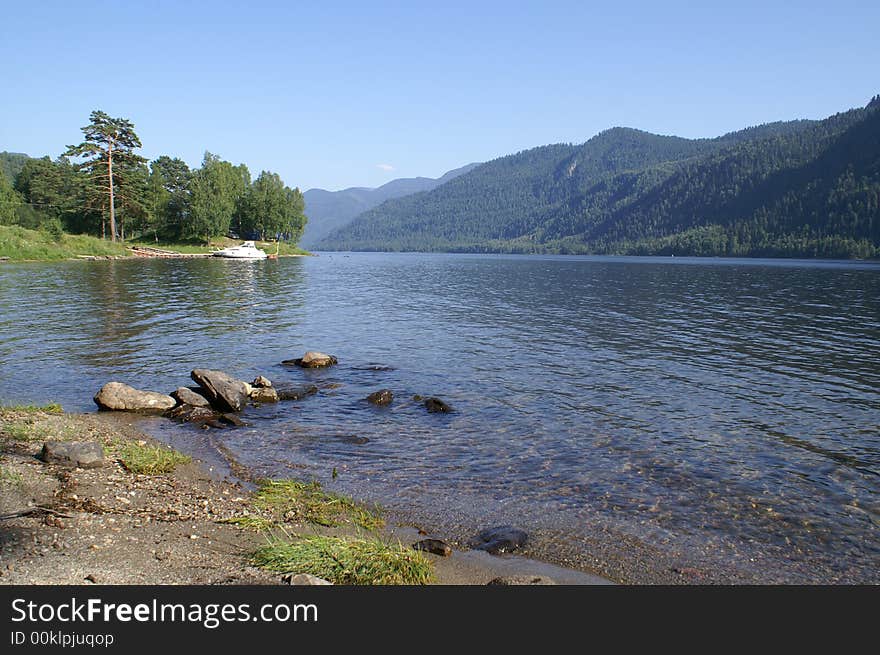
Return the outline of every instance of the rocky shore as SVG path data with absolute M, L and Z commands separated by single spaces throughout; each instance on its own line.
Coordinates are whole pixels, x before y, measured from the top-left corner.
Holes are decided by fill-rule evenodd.
M 0 584 L 316 584 L 321 582 L 307 571 L 284 570 L 255 564 L 255 556 L 272 538 L 273 519 L 286 537 L 300 535 L 349 543 L 378 542 L 428 562 L 429 582 L 445 584 L 602 584 L 608 580 L 580 572 L 510 555 L 493 555 L 517 550 L 529 537 L 515 528 L 501 526 L 476 537 L 478 549 L 461 548 L 410 526 L 365 523 L 370 531 L 347 520 L 329 520 L 312 501 L 330 498 L 334 507 L 348 502 L 358 518 L 362 510 L 355 503 L 306 485 L 310 495 L 296 498 L 294 504 L 280 508 L 267 502 L 269 496 L 239 480 L 219 480 L 203 465 L 178 454 L 169 466 L 148 468 L 130 452 L 170 453 L 139 430 L 134 416 L 121 411 L 92 414 L 66 414 L 56 407 L 2 409 L 0 415 Z

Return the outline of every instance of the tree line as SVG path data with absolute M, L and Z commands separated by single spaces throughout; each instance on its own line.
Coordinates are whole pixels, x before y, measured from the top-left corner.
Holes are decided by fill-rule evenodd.
M 207 151 L 200 167 L 192 169 L 180 158 L 163 155 L 150 162 L 135 152 L 143 146 L 131 122 L 123 118 L 114 118 L 101 111 L 93 111 L 88 125 L 82 128 L 84 138 L 81 143 L 69 146 L 58 159 L 26 157 L 15 153 L 0 153 L 0 223 L 47 231 L 60 236 L 65 232 L 97 235 L 111 240 L 142 239 L 171 242 L 203 242 L 232 233 L 240 237 L 266 239 L 279 237 L 296 243 L 301 237 L 306 221 L 303 196 L 299 189 L 286 186 L 277 173 L 262 171 L 254 181 L 245 164 L 234 165 Z

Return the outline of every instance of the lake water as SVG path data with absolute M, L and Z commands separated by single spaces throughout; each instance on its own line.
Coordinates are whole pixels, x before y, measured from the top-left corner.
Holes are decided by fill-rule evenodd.
M 61 402 L 67 410 L 93 410 L 92 396 L 105 381 L 119 380 L 141 388 L 168 391 L 187 384 L 194 367 L 220 368 L 248 380 L 261 373 L 277 383 L 313 382 L 321 392 L 302 401 L 247 409 L 248 427 L 206 432 L 160 419 L 147 422 L 148 429 L 176 446 L 211 459 L 220 447 L 261 474 L 314 478 L 432 525 L 467 531 L 508 521 L 560 541 L 573 563 L 599 532 L 689 556 L 697 565 L 751 570 L 760 581 L 880 581 L 880 266 L 860 263 L 648 258 L 325 253 L 319 257 L 260 262 L 212 260 L 152 260 L 0 265 L 0 402 Z M 310 349 L 334 353 L 341 363 L 330 370 L 307 371 L 279 364 Z M 455 408 L 452 414 L 430 414 L 411 397 L 416 394 L 441 397 Z M 381 387 L 393 390 L 396 399 L 389 408 L 374 408 L 362 399 Z

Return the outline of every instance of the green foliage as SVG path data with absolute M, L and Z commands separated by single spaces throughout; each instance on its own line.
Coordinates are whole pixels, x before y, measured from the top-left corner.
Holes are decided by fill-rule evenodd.
M 242 166 L 237 167 L 206 151 L 202 167 L 194 173 L 191 183 L 189 218 L 181 227 L 180 236 L 185 239 L 196 238 L 207 242 L 210 238 L 225 234 L 229 231 L 237 209 L 248 187 L 249 177 L 246 167 Z
M 822 121 L 799 121 L 758 126 L 712 139 L 688 140 L 620 128 L 605 131 L 579 147 L 563 144 L 533 149 L 484 164 L 432 191 L 389 201 L 366 213 L 319 244 L 321 249 L 462 251 L 477 252 L 734 255 L 744 256 L 875 257 L 880 253 L 880 109 L 875 102 L 868 107 L 839 114 Z
M 118 257 L 128 256 L 129 253 L 124 246 L 90 236 L 64 234 L 59 243 L 47 232 L 26 229 L 18 226 L 0 226 L 0 256 L 20 261 L 29 260 L 51 261 L 75 258 L 79 256 Z
M 68 146 L 64 156 L 78 158 L 76 168 L 85 174 L 83 187 L 87 199 L 86 206 L 91 209 L 99 208 L 103 220 L 105 208 L 109 215 L 111 240 L 115 241 L 117 237 L 116 204 L 123 210 L 120 236 L 124 239 L 124 223 L 126 212 L 136 216 L 144 211 L 145 180 L 144 169 L 145 160 L 133 151 L 142 146 L 131 121 L 123 118 L 113 118 L 102 111 L 96 110 L 90 113 L 90 123 L 81 128 L 85 138 L 80 144 Z
M 4 173 L 0 168 L 0 225 L 12 225 L 16 220 L 16 210 L 21 202 L 21 197 L 17 194 Z
M 295 243 L 301 236 L 306 222 L 303 197 L 299 190 L 286 187 L 278 175 L 267 171 L 262 171 L 260 175 L 247 190 L 242 200 L 240 208 L 240 229 L 243 233 L 258 232 L 262 238 L 274 238 L 278 234 L 290 235 L 290 239 Z
M 178 465 L 189 463 L 192 459 L 188 456 L 163 446 L 141 445 L 135 442 L 129 442 L 123 446 L 119 454 L 119 460 L 126 469 L 133 473 L 152 475 L 159 475 L 173 472 Z
M 430 583 L 433 579 L 432 563 L 421 552 L 399 545 L 389 545 L 376 540 L 355 539 L 349 540 L 337 537 L 311 535 L 292 541 L 274 541 L 259 549 L 252 557 L 253 565 L 280 573 L 307 573 L 340 585 L 422 585 Z

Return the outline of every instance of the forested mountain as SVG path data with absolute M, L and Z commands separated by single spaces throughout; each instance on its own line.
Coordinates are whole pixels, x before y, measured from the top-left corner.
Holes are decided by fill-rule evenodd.
M 793 121 L 750 128 L 713 139 L 690 140 L 616 127 L 581 144 L 544 146 L 491 161 L 432 191 L 389 201 L 365 213 L 318 244 L 319 249 L 715 255 L 869 257 L 880 255 L 880 99 L 876 98 L 867 107 L 838 114 L 821 121 Z
M 320 189 L 310 189 L 304 193 L 305 211 L 308 218 L 302 242 L 303 247 L 310 247 L 335 230 L 344 226 L 360 214 L 392 198 L 397 198 L 433 189 L 469 171 L 479 164 L 473 163 L 448 172 L 439 178 L 416 177 L 395 179 L 377 188 L 354 187 L 333 192 Z

